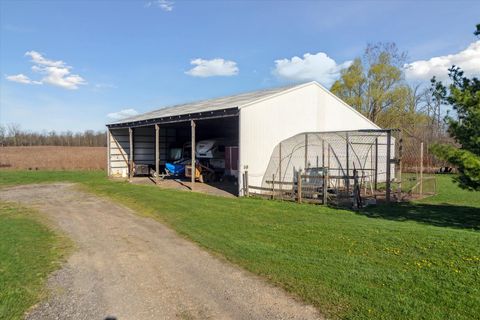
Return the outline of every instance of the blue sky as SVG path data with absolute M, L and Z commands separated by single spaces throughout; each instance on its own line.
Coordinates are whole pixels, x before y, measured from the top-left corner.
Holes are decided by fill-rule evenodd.
M 363 1 L 289 1 L 150 1 L 4 1 L 0 2 L 0 124 L 17 123 L 28 130 L 100 130 L 122 110 L 127 114 L 146 111 L 163 106 L 309 80 L 317 80 L 327 86 L 337 77 L 340 69 L 362 53 L 368 42 L 395 41 L 400 49 L 409 52 L 409 62 L 414 67 L 409 76 L 410 81 L 425 80 L 440 70 L 436 61 L 455 62 L 472 74 L 480 74 L 480 41 L 473 36 L 474 25 L 480 22 L 480 2 L 388 1 L 367 2 Z

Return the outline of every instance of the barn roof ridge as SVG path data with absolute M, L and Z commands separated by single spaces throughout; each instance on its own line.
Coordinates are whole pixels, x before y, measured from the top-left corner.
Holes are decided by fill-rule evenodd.
M 167 117 L 171 117 L 196 113 L 215 111 L 234 108 L 239 108 L 245 105 L 250 105 L 256 102 L 276 96 L 286 91 L 288 91 L 314 83 L 316 81 L 310 81 L 286 86 L 264 89 L 240 93 L 232 95 L 195 101 L 191 102 L 172 105 L 163 107 L 137 115 L 109 123 L 106 125 L 115 125 L 148 120 Z

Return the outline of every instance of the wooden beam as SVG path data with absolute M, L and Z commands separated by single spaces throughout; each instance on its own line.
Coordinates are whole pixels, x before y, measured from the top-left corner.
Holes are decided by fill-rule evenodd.
M 107 134 L 106 132 L 107 140 L 107 176 L 108 178 L 111 174 L 111 133 L 109 128 L 107 128 Z
M 129 128 L 129 168 L 129 180 L 131 180 L 133 176 L 133 162 L 134 152 L 133 147 L 134 149 L 133 142 L 133 129 L 131 128 Z
M 196 171 L 196 167 L 195 150 L 196 149 L 195 144 L 195 134 L 196 124 L 194 120 L 191 120 L 191 172 L 192 170 L 191 179 L 191 189 L 193 192 L 194 188 Z
M 156 174 L 155 178 L 155 182 L 158 186 L 159 174 L 159 148 L 159 125 L 157 124 L 155 124 L 155 170 Z

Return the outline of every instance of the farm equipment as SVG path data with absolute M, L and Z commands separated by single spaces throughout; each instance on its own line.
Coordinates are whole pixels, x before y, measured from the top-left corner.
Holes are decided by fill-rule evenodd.
M 207 182 L 214 181 L 216 177 L 215 170 L 212 169 L 204 165 L 203 165 L 197 161 L 195 171 L 195 179 L 202 183 Z M 185 168 L 185 177 L 192 177 L 192 166 L 190 165 L 186 165 Z

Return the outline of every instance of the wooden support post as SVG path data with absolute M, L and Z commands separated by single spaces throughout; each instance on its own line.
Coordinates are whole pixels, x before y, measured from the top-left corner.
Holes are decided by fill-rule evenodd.
M 134 149 L 133 138 L 133 129 L 131 128 L 129 128 L 129 180 L 131 180 L 133 176 L 133 162 L 134 152 L 133 147 Z
M 191 177 L 191 189 L 193 192 L 194 188 L 196 172 L 196 163 L 195 154 L 196 150 L 195 145 L 195 134 L 196 124 L 194 120 L 191 120 L 191 168 L 192 172 Z
M 424 167 L 423 169 L 424 155 L 424 144 L 425 143 L 421 142 L 420 147 L 420 183 L 419 185 L 420 195 L 423 195 L 423 173 Z
M 387 143 L 386 150 L 387 148 L 386 154 L 387 152 L 386 159 L 386 202 L 390 202 L 391 196 L 391 145 L 391 130 L 387 130 Z
M 306 171 L 308 164 L 308 135 L 306 132 L 305 137 L 305 142 L 304 153 L 305 151 L 304 158 L 304 168 Z
M 302 201 L 302 173 L 300 169 L 297 173 L 297 199 L 298 203 L 301 203 Z
M 107 134 L 106 132 L 107 140 L 107 176 L 108 178 L 111 174 L 111 133 L 109 128 L 107 128 Z
M 349 134 L 350 133 L 346 132 L 345 141 L 346 139 L 346 177 L 347 175 L 346 181 L 346 185 L 347 197 L 349 196 L 350 186 L 349 166 Z
M 378 138 L 376 138 L 375 141 L 375 150 L 374 167 L 374 190 L 376 191 L 379 189 L 377 188 L 378 182 Z
M 160 175 L 159 168 L 159 160 L 160 162 L 159 155 L 159 125 L 157 124 L 155 124 L 155 174 L 156 172 L 155 178 L 155 182 L 158 186 L 159 176 Z
M 242 175 L 242 189 L 241 189 L 243 193 L 244 196 L 246 196 L 246 186 L 245 181 L 246 183 L 245 178 L 245 172 L 243 172 Z

